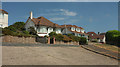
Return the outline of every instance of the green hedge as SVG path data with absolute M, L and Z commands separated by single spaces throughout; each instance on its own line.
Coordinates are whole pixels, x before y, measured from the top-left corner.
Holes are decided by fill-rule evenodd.
M 120 31 L 116 30 L 110 30 L 112 31 L 108 31 L 106 34 L 106 43 L 109 44 L 113 45 L 120 46 Z

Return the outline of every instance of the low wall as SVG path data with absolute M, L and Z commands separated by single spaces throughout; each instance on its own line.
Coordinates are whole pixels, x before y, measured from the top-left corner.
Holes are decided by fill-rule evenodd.
M 11 36 L 2 36 L 2 42 L 6 42 L 15 43 L 38 43 L 36 42 L 34 37 L 23 37 Z
M 79 45 L 79 42 L 66 42 L 60 41 L 56 41 L 55 44 L 61 44 L 72 45 Z

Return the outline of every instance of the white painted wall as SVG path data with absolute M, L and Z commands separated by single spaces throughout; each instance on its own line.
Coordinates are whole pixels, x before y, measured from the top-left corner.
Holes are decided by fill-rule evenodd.
M 102 40 L 100 41 L 105 43 L 105 38 L 106 40 L 105 35 L 103 39 L 100 39 Z
M 43 36 L 47 35 L 48 37 L 48 34 L 38 34 L 38 36 Z
M 3 27 L 8 27 L 8 14 L 6 14 L 0 13 L 0 27 L 5 28 Z
M 72 34 L 72 32 L 67 29 L 63 29 L 62 34 Z

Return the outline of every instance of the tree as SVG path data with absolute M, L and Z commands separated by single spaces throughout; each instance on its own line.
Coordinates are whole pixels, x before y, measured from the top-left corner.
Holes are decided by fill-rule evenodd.
M 17 22 L 13 24 L 14 27 L 21 31 L 25 30 L 24 25 L 25 27 L 25 23 L 23 22 Z
M 120 31 L 115 30 L 111 30 L 107 32 L 105 36 L 106 36 L 106 43 L 109 44 L 116 45 L 120 44 L 119 42 L 120 38 Z

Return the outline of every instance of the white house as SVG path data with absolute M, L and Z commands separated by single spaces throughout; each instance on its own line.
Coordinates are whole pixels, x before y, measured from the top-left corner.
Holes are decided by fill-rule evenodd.
M 60 25 L 54 23 L 43 17 L 34 18 L 32 12 L 30 12 L 30 16 L 27 21 L 25 25 L 26 30 L 30 29 L 28 28 L 30 27 L 34 27 L 34 28 L 37 32 L 38 35 L 43 37 L 44 36 L 46 35 L 49 36 L 49 33 L 54 31 L 54 32 L 62 34 L 61 30 L 62 30 Z
M 97 40 L 97 42 L 100 42 L 105 43 L 106 36 L 105 38 L 105 33 L 96 34 L 95 32 L 88 32 L 87 34 L 89 35 L 89 39 L 88 37 L 89 41 L 93 41 Z
M 0 9 L 0 27 L 3 28 L 8 27 L 8 12 L 4 11 L 6 10 Z
M 34 27 L 34 28 L 37 32 L 38 35 L 44 37 L 45 35 L 49 36 L 49 33 L 54 32 L 56 32 L 58 34 L 72 34 L 76 36 L 80 36 L 81 37 L 82 36 L 87 37 L 87 35 L 88 34 L 84 33 L 84 29 L 75 25 L 59 25 L 54 23 L 47 19 L 43 17 L 34 18 L 32 12 L 30 12 L 30 16 L 26 22 L 25 27 L 27 31 L 30 27 Z
M 83 37 L 89 38 L 88 37 L 88 35 L 87 35 L 82 27 L 79 27 L 75 25 L 60 25 L 65 28 L 63 29 L 62 34 L 72 34 L 76 36 Z

